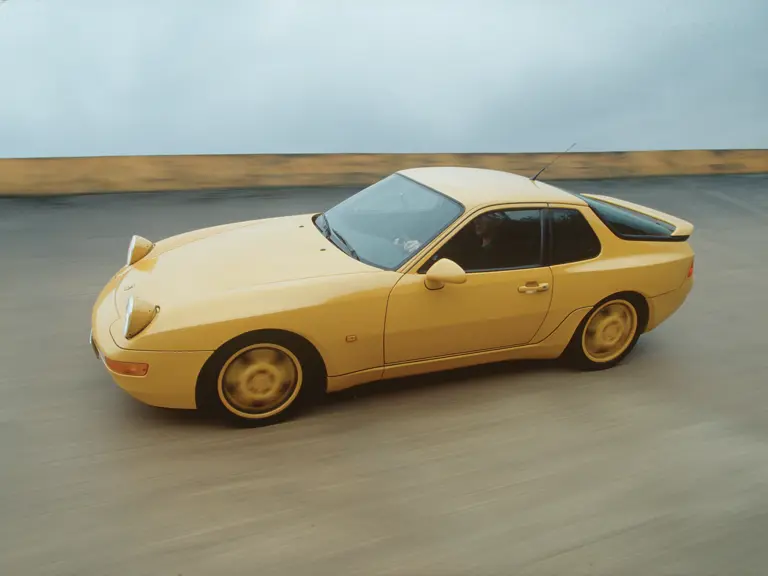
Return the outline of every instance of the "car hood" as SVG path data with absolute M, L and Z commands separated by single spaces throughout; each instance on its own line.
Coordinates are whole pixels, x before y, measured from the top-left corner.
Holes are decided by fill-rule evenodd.
M 314 278 L 374 271 L 378 270 L 349 256 L 324 237 L 314 225 L 312 215 L 302 215 L 258 220 L 199 230 L 160 241 L 149 255 L 132 266 L 125 274 L 116 290 L 115 301 L 118 313 L 122 316 L 129 297 L 134 295 L 161 307 L 194 300 L 198 301 L 254 286 Z

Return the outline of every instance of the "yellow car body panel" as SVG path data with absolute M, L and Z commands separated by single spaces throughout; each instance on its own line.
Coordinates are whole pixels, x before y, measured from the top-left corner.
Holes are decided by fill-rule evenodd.
M 561 202 L 578 205 L 586 205 L 585 201 L 561 189 L 541 181 L 535 181 L 520 175 L 502 171 L 477 168 L 455 167 L 442 167 L 438 168 L 415 168 L 402 170 L 399 173 L 454 199 L 466 207 L 468 213 L 480 208 L 510 203 Z
M 283 330 L 297 334 L 312 343 L 324 359 L 329 377 L 379 366 L 383 361 L 383 332 L 388 294 L 397 278 L 395 273 L 376 273 L 333 277 L 319 281 L 305 280 L 234 292 L 215 298 L 216 305 L 208 307 L 204 300 L 162 310 L 156 319 L 139 338 L 129 341 L 121 334 L 122 326 L 119 322 L 111 327 L 112 338 L 121 349 L 134 350 L 213 351 L 237 335 L 256 330 L 271 329 Z
M 301 336 L 315 347 L 325 363 L 329 392 L 379 380 L 504 360 L 556 358 L 562 354 L 582 320 L 597 303 L 615 293 L 630 291 L 642 295 L 648 306 L 646 332 L 655 329 L 681 306 L 691 290 L 693 251 L 687 241 L 694 227 L 684 220 L 639 205 L 603 196 L 582 195 L 647 214 L 673 225 L 680 241 L 627 241 L 614 234 L 582 197 L 519 176 L 496 171 L 458 168 L 406 169 L 401 173 L 462 204 L 461 214 L 400 266 L 389 270 L 357 260 L 336 246 L 316 227 L 313 214 L 245 221 L 193 231 L 157 242 L 147 255 L 130 266 L 123 266 L 98 295 L 91 318 L 93 347 L 119 386 L 144 403 L 171 408 L 194 408 L 198 374 L 211 354 L 236 336 L 260 329 L 282 330 Z M 448 284 L 438 290 L 427 290 L 423 267 L 441 246 L 475 217 L 484 211 L 522 207 L 578 209 L 600 241 L 600 254 L 588 260 L 534 268 L 468 273 L 464 284 Z M 157 307 L 154 319 L 133 339 L 124 337 L 125 311 L 130 295 Z M 119 371 L 147 369 L 146 375 L 128 376 Z M 525 291 L 525 285 L 546 286 L 542 291 Z M 128 362 L 116 372 L 109 366 Z
M 560 204 L 550 204 L 552 208 L 565 207 L 579 210 L 597 235 L 601 245 L 601 254 L 592 260 L 551 266 L 555 287 L 550 312 L 552 322 L 556 322 L 575 309 L 594 304 L 614 293 L 630 290 L 650 299 L 680 288 L 683 284 L 694 254 L 688 242 L 629 242 L 616 237 L 604 223 L 587 207 L 578 207 Z
M 164 351 L 213 351 L 236 335 L 259 329 L 279 329 L 295 333 L 309 340 L 324 358 L 329 377 L 379 366 L 383 363 L 383 330 L 388 293 L 401 276 L 396 272 L 382 271 L 351 258 L 330 244 L 314 226 L 309 215 L 259 220 L 228 229 L 201 242 L 176 245 L 174 249 L 153 252 L 124 272 L 114 289 L 115 309 L 121 315 L 130 294 L 134 294 L 160 307 L 158 317 L 136 340 L 127 340 L 122 334 L 122 325 L 118 322 L 111 325 L 110 334 L 118 347 L 125 350 Z M 227 256 L 239 253 L 242 259 L 232 260 Z M 347 336 L 354 338 L 353 346 L 346 342 Z
M 192 409 L 196 408 L 194 383 L 200 370 L 210 354 L 209 352 L 137 351 L 120 348 L 112 337 L 112 330 L 121 324 L 118 312 L 114 304 L 116 288 L 123 277 L 124 270 L 109 281 L 100 294 L 93 309 L 92 318 L 91 344 L 95 353 L 117 385 L 136 399 L 146 404 L 165 408 Z M 112 371 L 107 363 L 108 359 L 114 361 L 132 363 L 144 363 L 150 366 L 146 376 L 131 376 Z
M 692 290 L 694 282 L 692 277 L 685 280 L 682 286 L 671 291 L 649 299 L 649 319 L 645 331 L 649 332 L 657 327 L 676 312 L 683 304 Z
M 463 286 L 452 286 L 434 293 L 424 289 L 424 277 L 419 274 L 408 274 L 397 285 L 390 296 L 385 334 L 385 364 L 396 364 L 458 354 L 470 354 L 482 351 L 526 345 L 531 341 L 543 323 L 550 306 L 552 291 L 530 294 L 520 294 L 516 288 L 530 282 L 552 284 L 552 274 L 549 268 L 527 269 L 472 274 Z

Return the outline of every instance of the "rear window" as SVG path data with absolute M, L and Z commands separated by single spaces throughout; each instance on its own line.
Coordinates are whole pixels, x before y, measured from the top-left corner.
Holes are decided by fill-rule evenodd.
M 622 207 L 617 206 L 592 198 L 579 196 L 588 203 L 591 208 L 613 233 L 622 238 L 635 239 L 670 237 L 675 230 L 674 226 L 647 215 Z

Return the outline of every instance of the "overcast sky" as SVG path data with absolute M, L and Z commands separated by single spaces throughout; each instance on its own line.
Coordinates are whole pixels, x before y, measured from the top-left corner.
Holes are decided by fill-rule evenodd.
M 562 150 L 575 141 L 577 150 L 768 147 L 768 0 L 8 0 L 0 6 L 0 157 L 202 153 L 378 152 L 502 152 Z

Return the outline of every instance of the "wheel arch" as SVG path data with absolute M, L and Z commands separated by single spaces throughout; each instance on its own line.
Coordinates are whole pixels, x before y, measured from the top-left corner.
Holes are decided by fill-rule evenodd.
M 263 328 L 245 332 L 237 335 L 222 343 L 217 349 L 213 351 L 199 371 L 195 384 L 195 399 L 197 408 L 202 409 L 206 408 L 208 401 L 203 393 L 205 379 L 216 375 L 212 373 L 228 349 L 244 347 L 259 339 L 267 341 L 277 338 L 281 340 L 286 340 L 295 347 L 295 351 L 299 357 L 305 356 L 313 367 L 322 371 L 321 375 L 325 383 L 323 392 L 327 391 L 327 369 L 325 360 L 318 349 L 311 340 L 300 334 L 290 330 L 274 328 Z
M 638 332 L 642 334 L 646 329 L 649 321 L 650 313 L 650 306 L 648 300 L 644 295 L 637 291 L 628 290 L 611 294 L 596 304 L 595 307 L 600 305 L 605 302 L 613 299 L 622 298 L 627 300 L 635 306 L 638 314 Z
M 592 305 L 587 313 L 572 333 L 568 344 L 561 355 L 562 358 L 574 358 L 574 356 L 581 347 L 580 336 L 586 324 L 589 320 L 595 309 L 609 301 L 622 299 L 627 301 L 634 306 L 638 316 L 638 323 L 635 338 L 635 342 L 645 331 L 649 321 L 650 309 L 648 301 L 642 293 L 634 290 L 624 290 L 611 293 Z M 618 357 L 621 358 L 631 350 L 634 344 Z
M 582 321 L 579 323 L 571 334 L 571 339 L 569 342 L 569 347 L 573 344 L 573 340 L 580 331 L 594 309 L 606 302 L 616 299 L 626 299 L 635 306 L 638 313 L 638 332 L 641 334 L 645 332 L 649 321 L 650 313 L 650 306 L 646 297 L 640 292 L 633 290 L 626 290 L 611 293 L 592 305 Z

